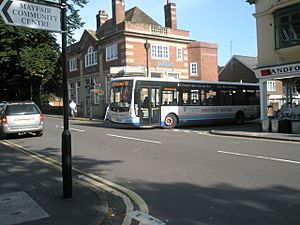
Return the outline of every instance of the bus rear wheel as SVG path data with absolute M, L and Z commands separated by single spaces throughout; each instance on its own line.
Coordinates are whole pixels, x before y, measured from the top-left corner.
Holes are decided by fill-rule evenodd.
M 178 124 L 178 120 L 176 116 L 177 115 L 172 114 L 168 114 L 165 119 L 164 122 L 165 126 L 163 127 L 169 129 L 175 128 Z
M 235 117 L 234 122 L 239 125 L 244 123 L 245 117 L 243 112 L 240 111 L 236 113 Z

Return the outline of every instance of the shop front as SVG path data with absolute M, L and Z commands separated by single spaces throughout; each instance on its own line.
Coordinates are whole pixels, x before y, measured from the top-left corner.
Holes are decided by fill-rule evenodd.
M 259 80 L 260 88 L 261 119 L 262 127 L 262 131 L 268 132 L 269 131 L 275 132 L 290 133 L 300 133 L 300 61 L 295 63 L 275 66 L 271 66 L 262 68 L 257 68 L 255 71 L 256 76 Z M 279 107 L 273 110 L 273 104 L 272 99 L 268 98 L 267 83 L 271 81 L 278 81 L 282 82 L 282 93 Z

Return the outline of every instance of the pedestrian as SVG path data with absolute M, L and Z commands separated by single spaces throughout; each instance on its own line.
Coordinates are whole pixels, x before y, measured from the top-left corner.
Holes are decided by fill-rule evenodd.
M 272 105 L 268 105 L 267 108 L 267 116 L 269 119 L 273 119 L 274 117 L 274 113 L 273 106 Z
M 72 118 L 74 119 L 76 114 L 77 114 L 77 105 L 76 104 L 72 99 L 69 104 L 69 106 Z

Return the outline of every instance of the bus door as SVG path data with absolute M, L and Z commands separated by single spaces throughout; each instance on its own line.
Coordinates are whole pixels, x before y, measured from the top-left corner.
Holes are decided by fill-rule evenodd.
M 139 95 L 140 97 L 140 114 L 139 112 L 141 126 L 145 126 L 149 125 L 153 126 L 154 125 L 159 125 L 160 121 L 160 89 L 157 87 L 142 87 L 141 86 Z

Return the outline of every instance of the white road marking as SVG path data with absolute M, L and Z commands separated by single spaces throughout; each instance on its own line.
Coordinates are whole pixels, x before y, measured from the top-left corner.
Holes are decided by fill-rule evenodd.
M 133 218 L 138 221 L 139 221 L 143 224 L 150 225 L 165 225 L 167 224 L 154 217 L 146 213 L 144 213 L 140 211 L 134 211 L 130 213 L 129 216 Z
M 70 130 L 81 132 L 85 132 L 85 130 L 76 128 L 69 127 Z M 58 128 L 65 129 L 63 128 L 65 127 L 61 126 L 56 125 L 56 128 Z
M 72 130 L 80 132 L 84 132 L 86 131 L 82 129 L 74 128 L 70 127 L 70 130 Z
M 267 160 L 283 162 L 287 163 L 300 164 L 300 161 L 289 160 L 287 159 L 277 158 L 264 156 L 248 154 L 240 153 L 230 152 L 222 151 L 218 151 L 218 153 L 233 155 L 238 156 L 254 158 Z
M 131 137 L 119 136 L 120 135 L 107 134 L 108 136 L 120 138 L 125 139 L 131 140 L 144 142 L 158 144 L 162 144 L 162 143 L 161 141 L 157 141 L 144 139 L 135 138 Z

